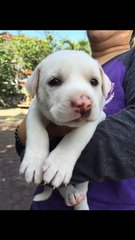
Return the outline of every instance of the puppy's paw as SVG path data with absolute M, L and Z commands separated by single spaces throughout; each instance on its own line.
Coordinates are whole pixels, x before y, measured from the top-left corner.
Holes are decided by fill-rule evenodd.
M 33 201 L 42 201 L 46 200 L 51 196 L 53 189 L 47 186 L 46 186 L 43 192 L 34 196 Z
M 26 182 L 31 183 L 29 182 L 35 181 L 33 182 L 37 184 L 41 183 L 42 179 L 43 173 L 42 169 L 43 163 L 45 159 L 38 156 L 36 157 L 37 156 L 30 154 L 32 155 L 26 156 L 28 155 L 24 156 L 24 158 L 20 166 L 19 172 L 21 173 L 19 174 L 25 174 L 25 178 Z
M 51 183 L 51 185 L 55 187 L 59 187 L 62 183 L 66 185 L 68 184 L 70 180 L 72 175 L 73 167 L 69 162 L 66 155 L 62 156 L 61 154 L 55 153 L 55 151 L 53 151 L 49 156 L 47 160 L 45 162 L 43 166 L 44 176 L 43 174 L 43 179 L 45 182 L 46 183 Z
M 84 200 L 85 199 L 85 195 L 77 190 L 73 191 L 75 192 L 69 192 L 66 196 L 65 200 L 65 204 L 68 206 L 74 206 L 78 204 Z

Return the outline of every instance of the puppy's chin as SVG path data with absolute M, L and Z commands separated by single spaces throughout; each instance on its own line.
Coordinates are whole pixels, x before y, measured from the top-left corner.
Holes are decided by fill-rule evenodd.
M 82 121 L 80 113 L 74 114 L 70 113 L 72 114 L 68 113 L 68 117 L 67 115 L 63 113 L 64 114 L 60 114 L 59 112 L 56 113 L 55 111 L 55 114 L 52 114 L 52 111 L 49 115 L 49 120 L 50 120 L 54 123 L 59 126 L 75 127 L 79 127 L 84 124 L 84 121 Z M 86 123 L 86 120 L 85 121 Z
M 59 120 L 55 118 L 53 118 L 50 120 L 56 124 L 56 125 L 61 126 L 65 126 L 73 128 L 80 127 L 86 123 L 90 122 L 94 122 L 96 119 L 97 121 L 98 115 L 94 116 L 91 115 L 87 117 L 83 117 L 79 116 L 79 118 L 75 119 L 70 120 L 72 121 L 67 121 L 67 119 L 65 119 L 65 122 L 63 118 L 61 122 L 59 118 Z
M 81 121 L 80 122 L 80 118 L 73 120 L 69 121 L 65 120 L 65 122 L 63 118 L 61 122 L 59 118 L 59 120 L 54 118 L 52 118 L 51 121 L 57 125 L 60 126 L 75 127 L 79 127 L 85 123 Z
M 50 116 L 55 123 L 59 125 L 62 125 L 71 122 L 80 118 L 81 116 L 81 114 L 74 111 L 73 110 L 72 108 L 68 106 L 69 107 L 65 107 L 64 104 L 62 105 L 63 104 L 54 106 L 49 110 Z
M 69 122 L 60 122 L 53 120 L 53 124 L 54 123 L 58 126 L 64 126 L 74 128 L 80 127 L 80 126 L 84 125 L 84 121 L 80 121 L 78 118 L 78 120 L 74 120 Z

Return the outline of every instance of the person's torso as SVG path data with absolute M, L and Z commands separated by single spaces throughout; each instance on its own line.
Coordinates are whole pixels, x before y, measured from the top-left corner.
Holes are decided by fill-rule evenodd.
M 135 178 L 131 178 L 133 179 L 129 179 L 118 181 L 108 180 L 101 183 L 93 183 L 89 184 L 88 195 L 87 193 L 90 210 L 91 209 L 96 210 L 126 210 L 135 209 Z M 112 89 L 106 101 L 106 104 L 104 110 L 105 111 L 107 115 L 113 115 L 113 114 L 118 112 L 124 108 L 126 107 L 126 101 L 124 95 L 124 80 L 126 72 L 126 68 L 128 67 L 128 63 L 129 53 L 124 53 L 113 59 L 107 63 L 103 65 L 104 72 L 107 74 L 110 79 L 112 83 Z

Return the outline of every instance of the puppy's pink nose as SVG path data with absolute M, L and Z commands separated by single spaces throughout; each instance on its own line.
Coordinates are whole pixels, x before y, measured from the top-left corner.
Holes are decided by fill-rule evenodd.
M 81 97 L 74 98 L 71 103 L 72 103 L 72 107 L 76 110 L 75 111 L 79 113 L 83 113 L 89 111 L 91 108 L 91 103 L 92 103 L 90 99 L 86 96 L 79 96 Z

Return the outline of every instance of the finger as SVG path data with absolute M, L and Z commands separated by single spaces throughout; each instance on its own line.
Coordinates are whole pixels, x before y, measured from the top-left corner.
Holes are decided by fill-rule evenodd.
M 83 193 L 76 192 L 75 195 L 75 197 L 77 204 L 81 202 L 85 199 L 85 195 L 81 194 Z
M 68 197 L 68 202 L 70 205 L 71 206 L 78 204 L 77 203 L 76 199 L 75 198 L 74 194 L 71 194 L 69 198 Z

